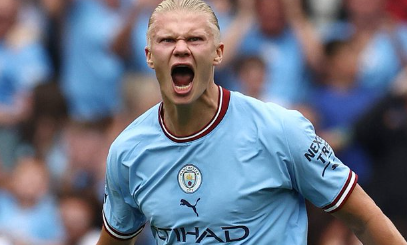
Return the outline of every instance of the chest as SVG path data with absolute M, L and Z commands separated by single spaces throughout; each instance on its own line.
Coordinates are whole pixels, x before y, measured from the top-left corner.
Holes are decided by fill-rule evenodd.
M 270 212 L 276 200 L 280 200 L 290 188 L 290 182 L 287 171 L 282 165 L 277 154 L 272 154 L 254 139 L 245 137 L 225 138 L 217 141 L 203 142 L 201 144 L 193 144 L 146 151 L 141 158 L 137 168 L 133 170 L 130 179 L 134 181 L 131 185 L 136 186 L 133 197 L 143 213 L 154 227 L 158 229 L 173 229 L 176 236 L 182 237 L 182 229 L 192 229 L 196 235 L 195 240 L 202 234 L 203 230 L 210 229 L 207 233 L 223 234 L 222 241 L 226 239 L 223 227 L 233 227 L 237 223 L 243 224 L 253 219 L 260 218 Z M 235 232 L 244 234 L 244 228 L 236 228 Z

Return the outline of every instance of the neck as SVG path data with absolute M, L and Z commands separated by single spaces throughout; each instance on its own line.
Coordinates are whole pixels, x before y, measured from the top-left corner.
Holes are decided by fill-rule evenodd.
M 213 84 L 195 101 L 189 104 L 183 105 L 175 105 L 169 102 L 164 102 L 163 108 L 164 112 L 164 121 L 166 128 L 170 131 L 175 135 L 180 136 L 187 136 L 193 134 L 197 132 L 206 126 L 212 119 L 215 115 L 218 108 L 219 94 L 219 88 L 217 85 Z

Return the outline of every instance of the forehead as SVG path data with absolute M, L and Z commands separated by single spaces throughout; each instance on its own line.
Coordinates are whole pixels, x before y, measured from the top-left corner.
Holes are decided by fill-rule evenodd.
M 193 11 L 178 10 L 176 11 L 170 11 L 158 13 L 155 14 L 155 19 L 151 27 L 152 35 L 179 34 L 195 33 L 208 34 L 212 34 L 214 30 L 214 25 L 210 22 L 210 18 L 209 14 L 204 13 L 200 13 Z

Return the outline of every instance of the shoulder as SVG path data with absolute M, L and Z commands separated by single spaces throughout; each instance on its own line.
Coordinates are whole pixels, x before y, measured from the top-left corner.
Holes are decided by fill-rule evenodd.
M 275 117 L 283 116 L 286 115 L 295 114 L 298 112 L 295 110 L 293 110 L 283 106 L 277 104 L 273 102 L 265 102 L 249 96 L 243 94 L 239 92 L 233 91 L 231 93 L 231 103 L 230 103 L 232 107 L 239 107 L 242 109 L 250 110 L 254 112 L 258 112 L 269 113 Z
M 234 118 L 234 120 L 238 120 L 246 123 L 251 121 L 259 127 L 268 130 L 272 130 L 274 134 L 278 129 L 283 130 L 283 126 L 290 127 L 299 123 L 306 123 L 309 121 L 304 118 L 302 114 L 296 110 L 289 109 L 279 105 L 272 102 L 264 102 L 259 100 L 242 94 L 238 92 L 231 92 L 231 101 L 229 106 Z
M 120 155 L 133 150 L 141 144 L 147 141 L 151 142 L 154 137 L 160 137 L 161 129 L 158 122 L 159 103 L 137 118 L 122 131 L 113 142 L 110 148 L 109 154 Z

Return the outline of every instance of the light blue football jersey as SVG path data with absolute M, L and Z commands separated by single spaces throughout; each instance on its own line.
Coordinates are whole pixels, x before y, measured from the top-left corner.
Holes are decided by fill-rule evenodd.
M 113 236 L 120 239 L 128 239 L 138 234 L 148 220 L 151 225 L 157 244 L 253 244 L 302 245 L 307 243 L 307 217 L 304 197 L 327 212 L 333 212 L 339 209 L 355 187 L 357 180 L 357 175 L 335 157 L 331 147 L 322 139 L 315 134 L 313 125 L 298 112 L 285 109 L 277 105 L 260 101 L 219 87 L 220 92 L 218 109 L 216 114 L 208 125 L 195 134 L 184 137 L 175 136 L 166 128 L 163 118 L 162 104 L 153 107 L 137 119 L 122 132 L 111 146 L 107 165 L 105 202 L 103 208 L 104 224 L 107 231 Z

